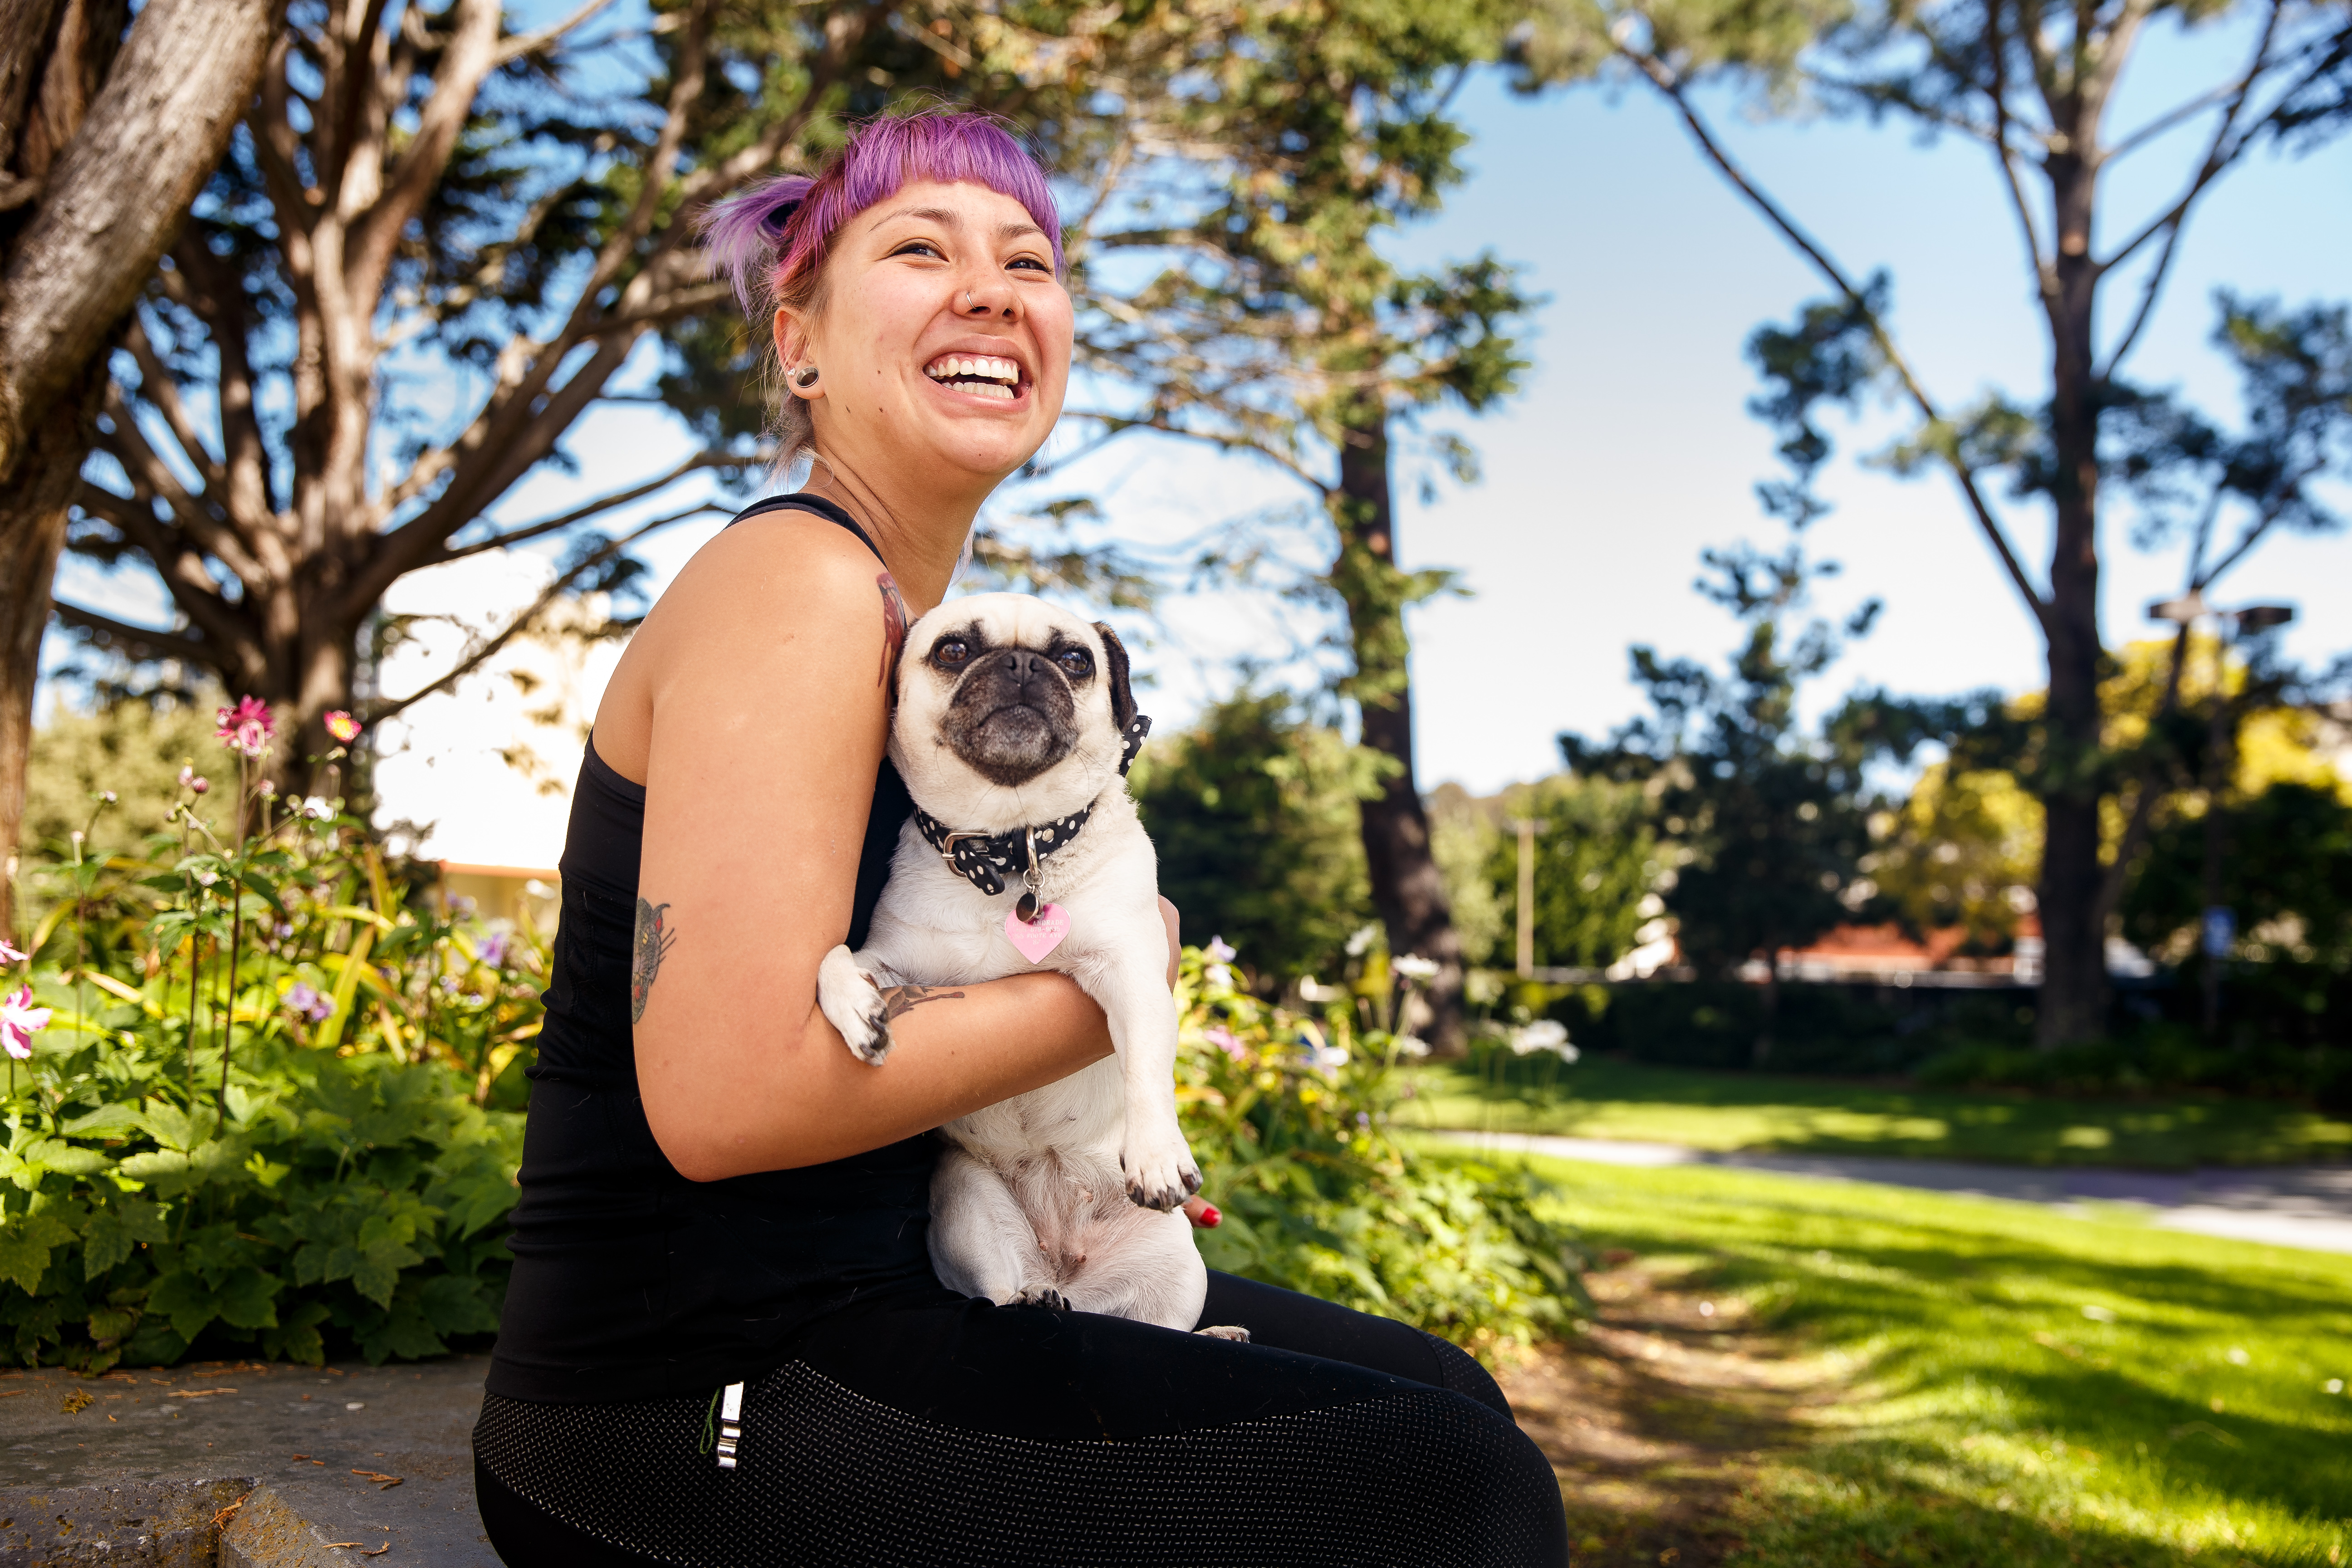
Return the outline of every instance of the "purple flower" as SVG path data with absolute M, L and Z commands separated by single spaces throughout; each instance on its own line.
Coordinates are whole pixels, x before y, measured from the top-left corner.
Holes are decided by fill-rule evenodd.
M 315 1024 L 323 1021 L 333 1014 L 336 1005 L 332 997 L 318 991 L 305 982 L 296 981 L 285 994 L 282 1001 L 289 1011 Z
M 1221 935 L 1213 935 L 1211 942 L 1204 951 L 1205 955 L 1213 963 L 1221 964 L 1229 963 L 1237 956 L 1237 950 L 1223 942 Z
M 493 931 L 477 950 L 480 963 L 492 967 L 502 967 L 507 959 L 510 943 L 510 934 L 503 931 Z
M 1202 1032 L 1204 1038 L 1235 1061 L 1246 1059 L 1246 1049 L 1243 1044 L 1229 1029 L 1218 1025 Z
M 52 1015 L 51 1009 L 35 1006 L 32 989 L 27 984 L 0 1000 L 0 1040 L 10 1058 L 26 1059 L 32 1055 L 31 1037 L 47 1027 Z
M 25 961 L 28 955 L 16 948 L 9 938 L 0 934 L 0 963 L 12 963 Z

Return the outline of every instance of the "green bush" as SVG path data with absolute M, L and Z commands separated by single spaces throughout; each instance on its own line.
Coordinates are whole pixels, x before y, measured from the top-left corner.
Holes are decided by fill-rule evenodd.
M 82 858 L 28 873 L 48 910 L 13 968 L 0 1206 L 0 1347 L 10 1360 L 100 1372 L 120 1361 L 169 1364 L 195 1348 L 319 1363 L 333 1342 L 375 1361 L 442 1352 L 452 1337 L 494 1331 L 509 1265 L 502 1237 L 522 1140 L 517 1075 L 539 1022 L 544 957 L 530 935 L 455 924 L 415 904 L 355 825 L 325 801 L 268 822 L 242 844 L 216 841 L 185 792 L 145 858 Z
M 1589 1305 L 1578 1275 L 1584 1263 L 1570 1235 L 1536 1216 L 1532 1178 L 1469 1161 L 1412 1157 L 1394 1141 L 1389 1117 L 1403 1089 L 1401 1056 L 1410 1043 L 1359 1026 L 1350 1006 L 1339 1001 L 1308 1015 L 1276 1008 L 1240 988 L 1225 963 L 1186 948 L 1178 995 L 1183 1016 L 1178 1095 L 1185 1129 L 1223 1224 L 1198 1236 L 1209 1266 L 1418 1325 L 1491 1360 L 1537 1340 L 1559 1336 Z

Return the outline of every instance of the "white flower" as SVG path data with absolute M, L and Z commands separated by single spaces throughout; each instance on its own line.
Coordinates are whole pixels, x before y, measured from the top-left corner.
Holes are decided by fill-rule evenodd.
M 1321 1071 L 1334 1071 L 1347 1065 L 1350 1058 L 1350 1054 L 1346 1047 L 1328 1044 L 1318 1030 L 1311 1025 L 1304 1025 L 1298 1030 L 1298 1038 L 1304 1048 L 1305 1066 L 1312 1069 Z
M 1346 952 L 1349 957 L 1360 957 L 1368 949 L 1380 931 L 1379 925 L 1368 923 L 1352 933 L 1346 945 Z
M 324 821 L 331 819 L 335 814 L 334 807 L 324 798 L 316 795 L 303 798 L 299 807 L 300 814 L 310 820 Z
M 1575 1061 L 1579 1056 L 1577 1049 L 1570 1044 L 1567 1028 L 1557 1021 L 1546 1019 L 1534 1022 L 1513 1030 L 1509 1037 L 1510 1047 L 1515 1055 L 1523 1057 L 1542 1052 L 1557 1052 L 1564 1061 Z
M 1431 1047 L 1420 1038 L 1410 1036 L 1400 1036 L 1394 1041 L 1396 1052 L 1404 1058 L 1416 1059 L 1428 1057 L 1431 1053 Z
M 1392 959 L 1391 967 L 1398 973 L 1414 980 L 1426 980 L 1435 976 L 1439 969 L 1437 963 L 1419 955 L 1405 955 Z

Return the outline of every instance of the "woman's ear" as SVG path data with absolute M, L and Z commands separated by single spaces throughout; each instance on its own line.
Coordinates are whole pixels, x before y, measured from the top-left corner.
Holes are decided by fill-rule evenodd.
M 1097 622 L 1092 625 L 1102 640 L 1113 719 L 1123 732 L 1131 724 L 1137 713 L 1137 706 L 1131 689 L 1129 657 L 1115 631 L 1108 623 Z
M 772 330 L 778 360 L 790 395 L 812 401 L 825 395 L 820 367 L 816 366 L 807 321 L 789 306 L 778 306 L 772 320 Z M 816 369 L 820 373 L 803 381 L 811 369 Z

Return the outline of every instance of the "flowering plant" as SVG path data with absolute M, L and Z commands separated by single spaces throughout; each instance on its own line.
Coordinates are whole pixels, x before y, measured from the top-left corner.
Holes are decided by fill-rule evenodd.
M 1361 1310 L 1413 1322 L 1492 1361 L 1535 1339 L 1562 1332 L 1576 1313 L 1587 1310 L 1573 1239 L 1536 1215 L 1529 1179 L 1465 1159 L 1421 1153 L 1396 1141 L 1389 1126 L 1392 1110 L 1410 1086 L 1405 1039 L 1362 1025 L 1351 993 L 1335 991 L 1328 1005 L 1304 1012 L 1275 1006 L 1234 984 L 1228 945 L 1184 950 L 1178 991 L 1181 1031 L 1178 1089 L 1181 1121 L 1223 1223 L 1194 1237 L 1211 1267 L 1316 1294 Z
M 340 743 L 347 745 L 356 740 L 362 726 L 346 710 L 329 710 L 323 717 L 324 725 L 331 736 Z

